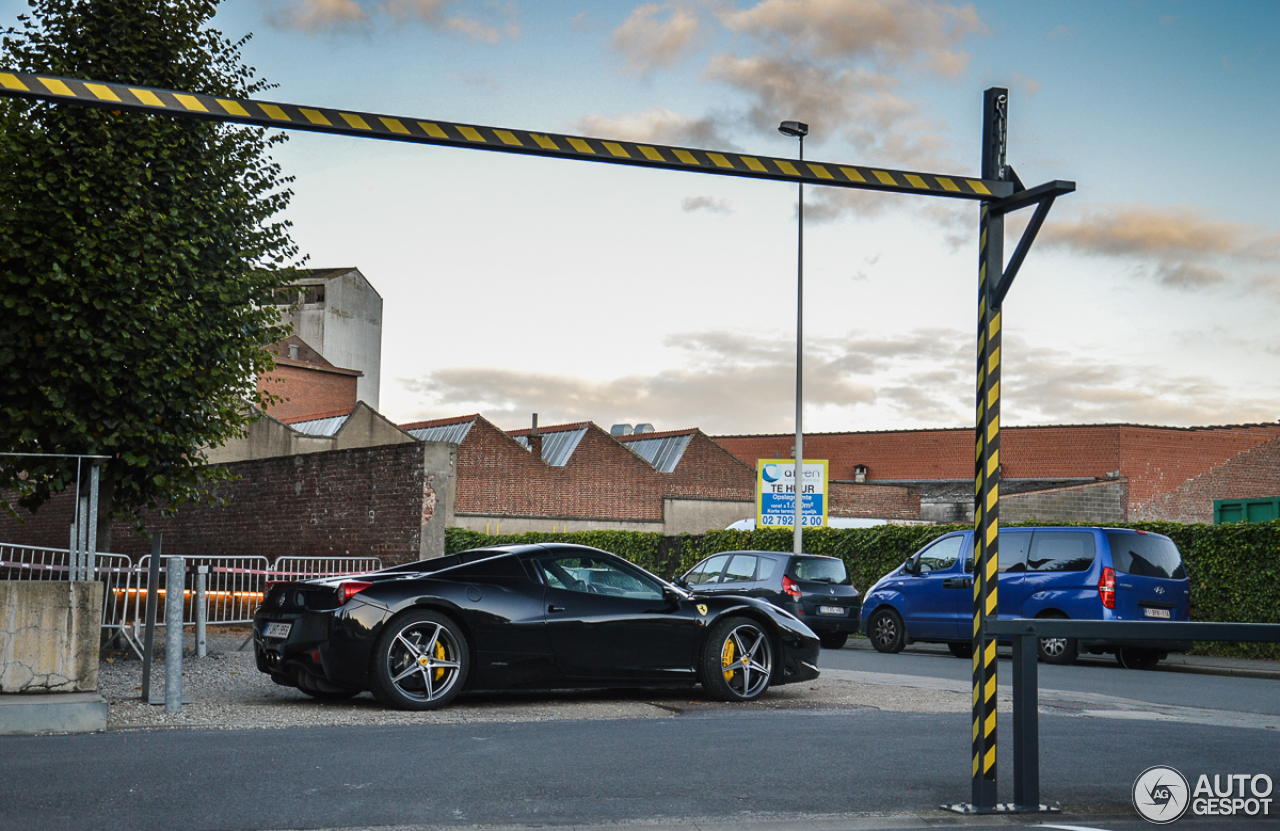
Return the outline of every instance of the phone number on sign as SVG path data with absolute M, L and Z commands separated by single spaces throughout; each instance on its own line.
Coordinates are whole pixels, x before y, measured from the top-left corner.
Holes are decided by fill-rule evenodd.
M 793 526 L 794 514 L 780 515 L 776 515 L 766 514 L 761 517 L 761 524 L 764 526 Z M 802 527 L 823 527 L 822 516 L 806 515 L 802 517 Z

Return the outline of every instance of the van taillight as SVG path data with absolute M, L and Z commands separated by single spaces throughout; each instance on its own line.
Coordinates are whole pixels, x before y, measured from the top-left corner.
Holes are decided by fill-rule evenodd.
M 1114 568 L 1109 567 L 1104 567 L 1098 586 L 1098 591 L 1104 608 L 1115 609 L 1115 600 L 1116 580 Z
M 801 592 L 797 583 L 789 577 L 783 576 L 782 586 L 784 593 L 794 598 L 799 599 L 801 596 Z
M 372 583 L 360 581 L 345 581 L 338 586 L 337 592 L 339 605 L 345 604 L 353 597 L 360 592 L 372 585 Z

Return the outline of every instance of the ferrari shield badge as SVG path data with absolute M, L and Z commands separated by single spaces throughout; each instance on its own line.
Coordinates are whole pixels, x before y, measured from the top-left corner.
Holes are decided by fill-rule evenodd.
M 705 616 L 708 611 L 708 607 L 704 604 L 698 604 L 696 607 L 700 615 Z

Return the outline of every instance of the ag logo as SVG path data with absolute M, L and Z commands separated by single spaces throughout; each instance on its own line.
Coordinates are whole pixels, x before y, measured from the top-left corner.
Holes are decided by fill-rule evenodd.
M 1158 765 L 1148 768 L 1140 774 L 1133 786 L 1132 799 L 1135 808 L 1144 819 L 1156 824 L 1168 824 L 1178 819 L 1186 812 L 1189 802 L 1189 789 L 1187 781 L 1180 772 L 1171 767 Z
M 705 616 L 708 611 L 708 607 L 704 604 L 698 604 L 696 607 L 700 615 Z

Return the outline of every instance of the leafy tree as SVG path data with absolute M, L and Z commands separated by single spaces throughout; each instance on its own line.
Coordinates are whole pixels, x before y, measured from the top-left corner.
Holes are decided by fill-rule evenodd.
M 172 507 L 196 496 L 207 475 L 199 450 L 240 434 L 253 416 L 245 401 L 260 403 L 253 379 L 273 366 L 263 347 L 287 334 L 273 305 L 272 291 L 292 276 L 288 266 L 297 256 L 286 222 L 277 218 L 292 194 L 268 150 L 283 138 L 257 129 L 59 104 L 0 99 L 0 451 L 109 455 L 103 475 L 99 548 L 108 550 L 109 516 L 137 516 L 141 509 Z M 17 70 L 247 98 L 269 87 L 241 60 L 242 45 L 208 26 L 219 0 L 29 0 L 31 11 L 0 36 L 0 66 Z M 17 494 L 16 503 L 32 511 L 75 481 L 74 461 L 0 458 L 0 492 Z

